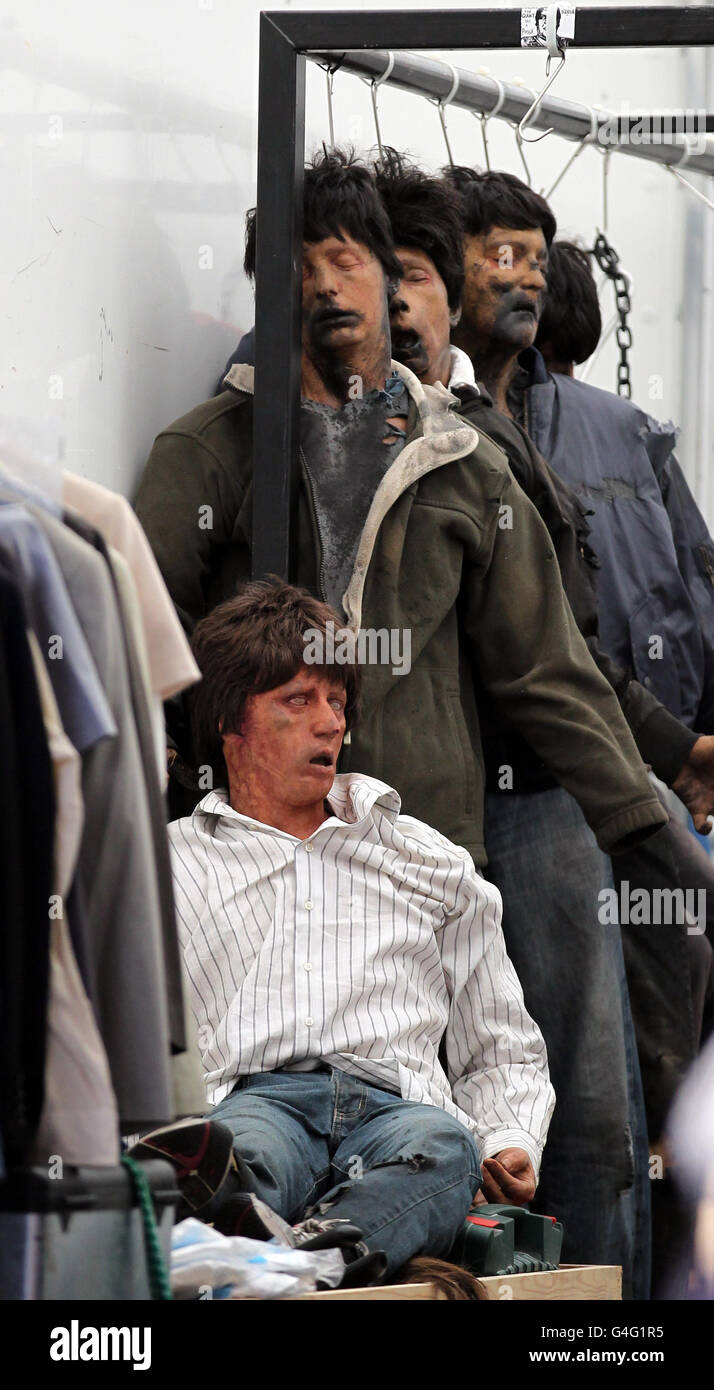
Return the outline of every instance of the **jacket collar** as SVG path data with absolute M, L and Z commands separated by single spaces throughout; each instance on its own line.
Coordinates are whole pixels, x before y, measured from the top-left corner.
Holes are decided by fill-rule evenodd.
M 359 631 L 366 576 L 379 529 L 386 514 L 402 494 L 423 476 L 457 459 L 467 456 L 477 447 L 479 437 L 473 425 L 466 423 L 453 410 L 460 405 L 459 398 L 441 384 L 423 386 L 412 370 L 393 360 L 390 367 L 403 379 L 410 397 L 407 444 L 384 475 L 374 495 L 362 533 L 351 578 L 341 602 L 349 626 L 354 632 Z M 235 364 L 226 375 L 224 385 L 233 390 L 254 395 L 254 368 L 247 364 Z
M 550 373 L 540 352 L 532 346 L 519 353 L 518 363 L 529 375 L 527 390 L 529 406 L 529 421 L 533 429 L 534 441 L 539 449 L 549 458 L 553 442 L 547 433 L 551 428 L 556 399 L 575 402 L 575 408 L 583 410 L 589 405 L 594 411 L 604 404 L 604 396 L 611 411 L 619 411 L 632 430 L 633 440 L 644 445 L 654 469 L 657 474 L 676 445 L 679 432 L 671 421 L 661 422 L 650 416 L 633 402 L 573 377 L 557 373 Z
M 435 386 L 423 386 L 414 373 L 402 364 L 392 360 L 391 370 L 401 376 L 404 381 L 410 396 L 415 403 L 420 416 L 425 416 L 431 413 L 437 402 L 445 409 L 452 404 L 458 404 L 458 399 L 440 383 Z M 254 383 L 255 369 L 252 364 L 237 363 L 230 368 L 223 381 L 223 385 L 229 389 L 254 396 Z M 452 348 L 452 352 L 459 351 Z
M 377 809 L 394 822 L 399 815 L 401 803 L 398 793 L 386 784 L 374 778 L 361 774 L 352 772 L 336 775 L 331 789 L 326 798 L 338 819 L 348 824 L 359 824 L 368 819 L 374 820 Z M 232 821 L 249 829 L 264 830 L 293 839 L 297 838 L 236 811 L 230 804 L 228 789 L 219 788 L 208 793 L 195 808 L 192 816 L 200 818 L 211 816 L 228 822 Z
M 235 391 L 241 391 L 249 395 L 254 395 L 254 367 L 246 363 L 237 363 L 232 366 L 223 379 L 222 386 Z
M 518 356 L 519 366 L 529 374 L 529 386 L 547 384 L 551 379 L 544 359 L 539 350 L 534 347 L 524 348 Z
M 365 581 L 379 529 L 387 513 L 401 495 L 423 476 L 455 460 L 466 456 L 476 448 L 479 436 L 474 427 L 457 416 L 451 407 L 460 405 L 459 398 L 441 384 L 426 387 L 405 365 L 392 361 L 392 367 L 403 379 L 417 413 L 414 420 L 410 409 L 408 442 L 384 475 L 374 495 L 361 536 L 351 578 L 342 600 L 342 605 L 349 627 L 356 632 L 360 628 Z

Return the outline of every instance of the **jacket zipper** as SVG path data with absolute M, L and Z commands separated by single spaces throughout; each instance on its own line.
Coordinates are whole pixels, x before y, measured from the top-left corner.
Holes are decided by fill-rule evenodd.
M 302 475 L 305 480 L 308 498 L 316 552 L 319 557 L 318 574 L 318 584 L 319 596 L 323 602 L 327 602 L 324 583 L 324 560 L 319 531 L 313 485 L 302 449 L 300 453 Z M 343 741 L 338 758 L 338 770 L 342 772 L 350 771 L 350 764 L 351 750 L 349 746 L 351 739 L 346 735 L 347 742 Z
M 319 597 L 323 602 L 327 602 L 324 581 L 324 561 L 318 523 L 314 492 L 305 457 L 301 445 L 300 450 L 301 476 L 306 482 L 316 555 L 319 557 L 318 578 Z M 230 390 L 247 390 L 247 388 L 236 388 L 231 385 Z M 252 387 L 247 394 L 254 395 Z
M 702 545 L 698 548 L 704 569 L 711 585 L 714 587 L 714 570 L 708 550 L 706 546 Z

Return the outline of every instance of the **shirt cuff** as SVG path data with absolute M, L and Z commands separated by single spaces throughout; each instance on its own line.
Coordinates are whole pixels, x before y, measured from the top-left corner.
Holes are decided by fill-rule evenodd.
M 499 1131 L 488 1136 L 485 1140 L 481 1140 L 479 1145 L 482 1158 L 493 1157 L 506 1148 L 519 1148 L 525 1151 L 532 1164 L 537 1184 L 539 1176 L 542 1146 L 538 1145 L 531 1135 L 525 1132 L 514 1129 Z

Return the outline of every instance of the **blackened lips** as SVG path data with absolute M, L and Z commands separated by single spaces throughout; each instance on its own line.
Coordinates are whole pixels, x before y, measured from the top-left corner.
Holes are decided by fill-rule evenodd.
M 312 315 L 311 324 L 312 330 L 327 327 L 338 326 L 341 320 L 355 321 L 359 316 L 356 312 L 337 308 L 326 308 L 317 311 Z
M 527 312 L 535 316 L 537 312 L 537 305 L 532 299 L 522 294 L 509 292 L 507 291 L 502 302 L 501 309 L 501 313 L 510 313 Z

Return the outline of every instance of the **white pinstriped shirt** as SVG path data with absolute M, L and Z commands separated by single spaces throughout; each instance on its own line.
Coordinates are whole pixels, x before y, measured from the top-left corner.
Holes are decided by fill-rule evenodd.
M 352 773 L 336 776 L 328 801 L 334 813 L 305 842 L 234 811 L 224 790 L 209 792 L 192 815 L 169 826 L 178 922 L 211 1102 L 218 1103 L 241 1075 L 327 1062 L 370 1084 L 449 1111 L 475 1135 L 483 1158 L 513 1145 L 527 1150 L 536 1174 L 554 1101 L 542 1035 L 526 1010 L 519 981 L 507 955 L 500 924 L 501 898 L 497 888 L 478 875 L 468 854 L 428 826 L 401 813 L 398 793 L 373 778 Z M 437 1054 L 445 1033 L 448 1078 Z

